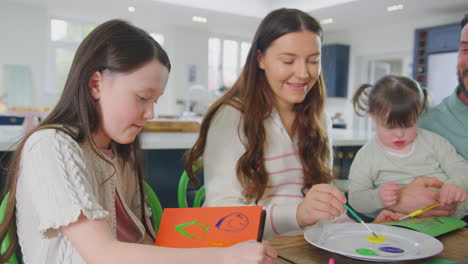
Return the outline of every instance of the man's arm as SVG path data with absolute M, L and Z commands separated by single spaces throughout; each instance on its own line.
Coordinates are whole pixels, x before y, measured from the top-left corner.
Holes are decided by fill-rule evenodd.
M 408 214 L 412 212 L 429 206 L 439 202 L 439 191 L 431 188 L 441 188 L 443 184 L 440 180 L 430 177 L 416 177 L 411 183 L 402 188 L 400 199 L 397 204 L 389 208 L 391 210 L 399 213 Z M 439 206 L 420 215 L 421 217 L 444 216 L 451 216 L 455 211 L 456 207 L 453 205 L 447 205 L 445 206 Z

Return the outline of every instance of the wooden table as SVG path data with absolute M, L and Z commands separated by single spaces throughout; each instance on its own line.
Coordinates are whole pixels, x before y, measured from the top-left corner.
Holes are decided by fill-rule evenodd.
M 304 263 L 311 264 L 327 264 L 329 259 L 334 257 L 336 264 L 351 264 L 374 263 L 385 263 L 383 262 L 369 262 L 350 258 L 320 249 L 306 242 L 303 236 L 292 236 L 290 237 L 281 237 L 271 240 L 270 243 L 278 252 L 279 256 L 276 263 L 287 264 L 295 263 L 298 264 Z M 397 264 L 414 264 L 442 258 L 458 262 L 468 261 L 468 228 L 462 228 L 437 237 L 444 245 L 444 250 L 438 255 L 422 260 L 391 262 Z

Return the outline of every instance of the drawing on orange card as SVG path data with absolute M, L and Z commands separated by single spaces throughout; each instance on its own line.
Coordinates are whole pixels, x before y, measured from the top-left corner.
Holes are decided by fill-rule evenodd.
M 236 212 L 225 216 L 218 221 L 215 226 L 219 229 L 224 231 L 231 232 L 239 232 L 243 230 L 249 225 L 249 221 L 248 217 L 244 214 Z
M 185 223 L 178 225 L 174 227 L 174 230 L 187 237 L 193 239 L 202 239 L 206 237 L 207 233 L 210 229 L 210 226 L 204 221 L 193 221 L 191 222 Z
M 231 207 L 213 207 L 191 208 L 165 208 L 162 216 L 155 243 L 158 246 L 181 248 L 210 247 L 224 247 L 248 240 L 257 240 L 261 226 L 262 206 L 235 206 Z

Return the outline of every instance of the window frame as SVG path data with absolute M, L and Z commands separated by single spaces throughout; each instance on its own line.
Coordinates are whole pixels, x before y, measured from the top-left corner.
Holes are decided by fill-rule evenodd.
M 224 74 L 223 72 L 224 68 L 223 66 L 224 58 L 223 53 L 224 55 L 224 41 L 226 40 L 235 41 L 237 45 L 237 55 L 236 53 L 237 62 L 236 73 L 238 78 L 245 64 L 245 61 L 242 61 L 242 43 L 245 43 L 249 45 L 245 59 L 247 59 L 248 53 L 252 44 L 247 38 L 236 36 L 232 36 L 220 34 L 210 34 L 207 39 L 207 47 L 208 51 L 207 64 L 207 83 L 208 81 L 207 89 L 213 91 L 218 91 L 225 84 L 220 85 L 220 75 Z M 210 80 L 210 62 L 209 57 L 210 59 L 209 46 L 209 41 L 212 37 L 220 40 L 220 47 L 218 56 L 219 58 L 217 69 L 218 67 L 218 76 L 216 81 L 219 86 L 216 88 L 210 88 L 209 84 Z M 223 80 L 224 83 L 224 77 Z
M 83 20 L 71 18 L 67 18 L 56 16 L 48 17 L 47 38 L 48 45 L 47 50 L 47 59 L 46 86 L 44 90 L 46 96 L 53 96 L 57 101 L 64 87 L 59 88 L 58 86 L 59 76 L 57 66 L 57 50 L 62 49 L 69 51 L 73 51 L 73 57 L 75 54 L 77 49 L 83 40 L 85 36 L 80 40 L 78 42 L 62 40 L 52 40 L 52 31 L 51 24 L 53 20 L 61 20 L 71 24 L 78 24 L 84 26 L 91 26 L 94 28 L 100 25 L 100 23 L 95 21 Z M 163 42 L 158 42 L 163 48 L 167 40 L 165 35 L 163 32 L 159 31 L 148 30 L 144 27 L 139 27 L 142 28 L 149 34 L 154 38 L 152 34 L 157 35 L 161 35 Z M 90 33 L 88 32 L 86 35 Z
M 77 42 L 72 41 L 56 40 L 52 40 L 52 31 L 51 24 L 53 20 L 61 20 L 71 24 L 79 24 L 79 25 L 96 27 L 98 23 L 91 21 L 70 18 L 66 18 L 57 16 L 53 16 L 48 18 L 47 36 L 48 46 L 47 53 L 48 67 L 47 80 L 45 90 L 45 94 L 48 96 L 54 96 L 56 100 L 57 100 L 63 89 L 63 87 L 59 91 L 58 84 L 58 71 L 56 62 L 57 58 L 57 50 L 62 49 L 76 52 L 77 49 L 81 42 L 84 38 Z

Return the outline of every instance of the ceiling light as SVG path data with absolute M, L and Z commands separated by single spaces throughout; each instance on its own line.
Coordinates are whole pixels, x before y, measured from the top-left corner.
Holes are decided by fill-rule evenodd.
M 387 7 L 387 11 L 390 12 L 399 10 L 403 9 L 404 6 L 401 4 L 397 5 L 395 5 L 389 6 Z
M 136 10 L 137 9 L 133 6 L 129 6 L 128 9 L 129 12 L 135 12 Z
M 192 21 L 197 22 L 203 23 L 207 23 L 207 19 L 206 17 L 194 16 L 192 17 Z
M 325 25 L 325 24 L 329 24 L 333 23 L 333 19 L 331 18 L 328 18 L 320 20 L 320 24 Z

